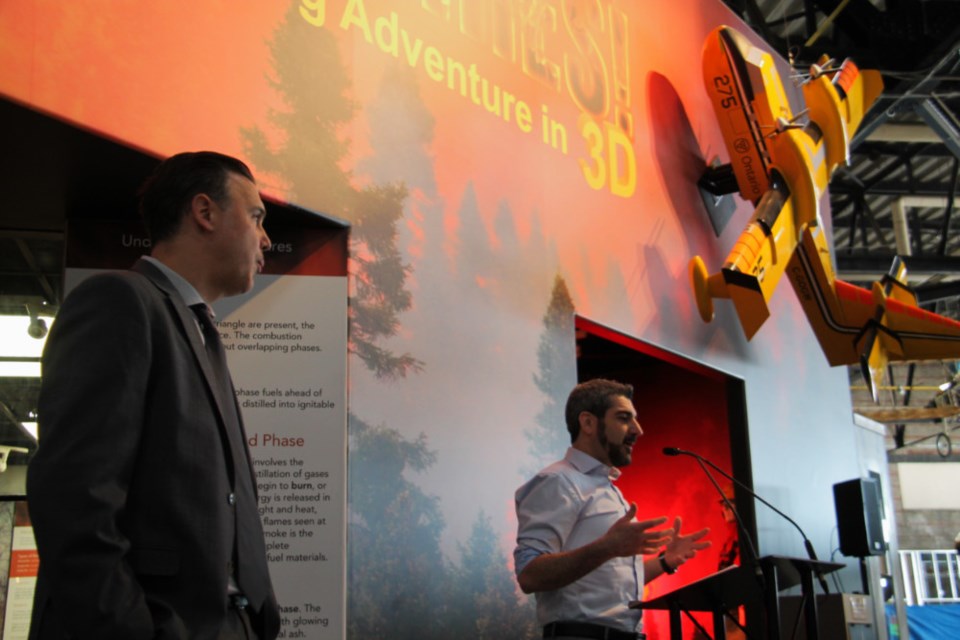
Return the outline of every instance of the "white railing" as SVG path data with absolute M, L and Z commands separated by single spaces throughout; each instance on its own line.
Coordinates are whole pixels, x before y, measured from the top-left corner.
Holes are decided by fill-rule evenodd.
M 912 550 L 899 552 L 905 588 L 905 604 L 910 605 L 919 605 L 953 603 L 960 603 L 960 553 L 953 549 L 948 550 Z

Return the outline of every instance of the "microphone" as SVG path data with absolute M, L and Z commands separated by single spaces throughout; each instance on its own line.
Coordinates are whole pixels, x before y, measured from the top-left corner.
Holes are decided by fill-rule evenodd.
M 673 447 L 667 447 L 662 450 L 665 455 L 670 456 L 688 455 L 696 459 L 722 497 L 724 502 L 737 519 L 755 557 L 757 557 L 756 550 L 737 511 L 725 496 L 722 490 L 704 466 L 705 463 L 733 482 L 786 520 L 796 528 L 800 534 L 809 559 L 815 562 L 820 562 L 812 544 L 800 526 L 791 518 L 759 495 L 747 486 L 709 460 L 693 452 Z M 827 583 L 820 570 L 814 564 L 814 571 L 825 594 L 830 593 Z

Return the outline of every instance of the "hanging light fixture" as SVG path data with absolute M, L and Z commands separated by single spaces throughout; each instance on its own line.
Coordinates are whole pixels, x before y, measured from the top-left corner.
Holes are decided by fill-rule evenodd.
M 48 328 L 45 320 L 39 317 L 39 311 L 36 306 L 27 303 L 26 307 L 30 320 L 27 330 L 28 335 L 33 338 L 40 340 L 46 337 L 48 330 Z

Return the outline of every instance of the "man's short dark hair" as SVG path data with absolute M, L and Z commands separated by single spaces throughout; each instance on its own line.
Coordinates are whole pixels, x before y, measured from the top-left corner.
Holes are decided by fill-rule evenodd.
M 172 237 L 177 231 L 194 197 L 199 194 L 206 194 L 220 206 L 226 206 L 228 199 L 227 185 L 230 172 L 255 182 L 252 173 L 245 163 L 235 158 L 217 152 L 201 151 L 180 153 L 162 161 L 140 188 L 140 213 L 152 242 L 156 243 Z
M 626 384 L 611 380 L 597 378 L 577 385 L 571 392 L 566 403 L 565 418 L 568 430 L 571 436 L 571 442 L 575 442 L 580 432 L 579 416 L 582 412 L 586 411 L 600 418 L 604 417 L 607 411 L 612 405 L 612 398 L 617 395 L 632 400 L 634 390 L 632 385 Z

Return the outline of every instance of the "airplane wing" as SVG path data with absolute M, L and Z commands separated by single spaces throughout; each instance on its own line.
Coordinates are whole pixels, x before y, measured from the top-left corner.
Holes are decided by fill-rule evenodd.
M 770 189 L 769 172 L 773 162 L 766 150 L 765 136 L 775 129 L 777 116 L 790 114 L 772 57 L 769 53 L 755 47 L 741 34 L 725 25 L 714 29 L 706 39 L 702 56 L 705 87 L 710 98 L 730 157 L 730 164 L 741 196 L 744 200 L 755 202 Z M 775 91 L 769 99 L 766 87 L 779 88 L 779 94 Z M 782 113 L 784 107 L 788 113 Z
M 798 230 L 792 198 L 786 183 L 776 172 L 771 172 L 774 180 L 769 190 L 760 197 L 753 217 L 738 239 L 719 272 L 710 276 L 701 258 L 695 256 L 688 267 L 699 312 L 705 323 L 713 318 L 713 298 L 726 298 L 732 300 L 746 337 L 752 338 L 769 316 L 768 303 L 789 261 L 798 239 Z
M 960 322 L 919 308 L 912 292 L 903 282 L 905 272 L 901 261 L 895 261 L 893 273 L 873 285 L 871 292 L 835 278 L 823 230 L 819 227 L 805 229 L 800 245 L 791 258 L 787 271 L 794 289 L 830 366 L 859 364 L 872 395 L 876 401 L 888 362 L 960 358 Z

